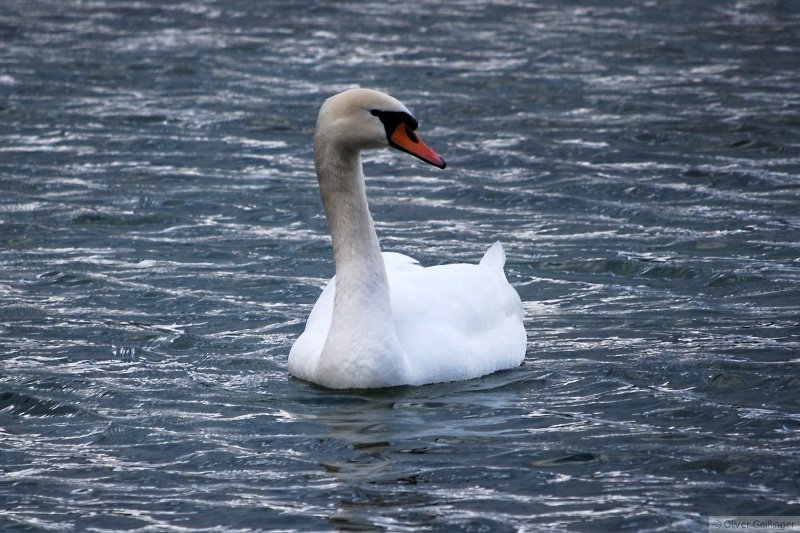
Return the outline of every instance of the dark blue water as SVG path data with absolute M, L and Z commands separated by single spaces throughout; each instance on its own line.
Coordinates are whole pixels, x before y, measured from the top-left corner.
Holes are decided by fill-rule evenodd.
M 709 514 L 800 515 L 800 3 L 786 0 L 619 2 L 390 3 L 75 1 L 5 0 L 0 6 L 0 528 L 6 531 L 385 530 L 509 531 L 706 530 Z M 389 91 L 415 111 L 426 139 L 449 163 L 443 172 L 401 154 L 384 152 L 367 157 L 368 193 L 384 249 L 406 252 L 426 264 L 477 260 L 495 239 L 506 245 L 508 275 L 525 303 L 529 345 L 525 366 L 474 381 L 372 392 L 330 392 L 287 377 L 286 356 L 321 288 L 333 272 L 329 240 L 313 173 L 311 141 L 318 106 L 327 96 L 355 84 Z

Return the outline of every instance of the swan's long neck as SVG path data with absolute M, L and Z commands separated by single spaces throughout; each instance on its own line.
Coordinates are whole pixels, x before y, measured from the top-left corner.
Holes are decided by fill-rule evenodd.
M 327 157 L 315 157 L 321 195 L 331 233 L 337 282 L 337 302 L 344 301 L 344 296 L 367 299 L 371 302 L 381 305 L 384 312 L 391 313 L 387 278 L 377 236 L 368 206 L 359 151 L 348 152 L 328 150 Z
M 405 379 L 406 365 L 393 322 L 388 280 L 373 220 L 369 211 L 359 150 L 335 145 L 317 137 L 315 141 L 315 162 L 321 196 L 331 233 L 336 274 L 336 287 L 331 325 L 319 363 L 324 375 L 340 377 L 342 382 L 331 384 L 340 387 L 348 387 L 347 380 L 357 378 L 362 385 L 365 379 L 374 379 L 374 386 L 393 385 Z

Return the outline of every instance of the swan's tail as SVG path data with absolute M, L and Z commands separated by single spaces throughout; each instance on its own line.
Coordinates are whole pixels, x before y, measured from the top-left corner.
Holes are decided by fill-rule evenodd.
M 502 270 L 506 260 L 505 252 L 501 243 L 498 241 L 491 245 L 479 263 L 488 268 L 493 269 Z

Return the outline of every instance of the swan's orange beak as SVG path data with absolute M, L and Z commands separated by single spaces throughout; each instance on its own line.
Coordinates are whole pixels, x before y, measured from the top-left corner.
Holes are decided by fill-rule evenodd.
M 446 163 L 438 154 L 425 144 L 419 135 L 404 123 L 400 122 L 389 137 L 389 141 L 390 145 L 414 156 L 425 162 L 442 169 L 446 168 Z

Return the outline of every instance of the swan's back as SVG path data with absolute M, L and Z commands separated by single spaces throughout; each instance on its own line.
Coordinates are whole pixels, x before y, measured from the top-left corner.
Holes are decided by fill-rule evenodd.
M 490 249 L 481 264 L 452 264 L 423 268 L 394 270 L 389 273 L 389 281 L 395 325 L 400 342 L 409 360 L 414 384 L 470 379 L 503 369 L 517 366 L 523 362 L 526 346 L 526 335 L 522 322 L 523 310 L 519 296 L 506 280 L 499 257 L 503 252 L 498 243 Z

